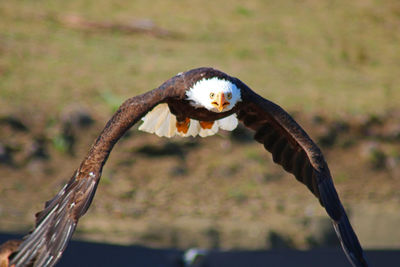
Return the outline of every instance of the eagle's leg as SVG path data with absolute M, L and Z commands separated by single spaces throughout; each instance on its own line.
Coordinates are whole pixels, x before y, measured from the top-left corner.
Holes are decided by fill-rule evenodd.
M 176 125 L 177 131 L 181 133 L 186 134 L 188 131 L 190 124 L 190 119 L 188 118 L 186 118 L 182 121 L 177 120 Z
M 214 121 L 201 121 L 199 122 L 202 129 L 211 129 L 214 123 Z

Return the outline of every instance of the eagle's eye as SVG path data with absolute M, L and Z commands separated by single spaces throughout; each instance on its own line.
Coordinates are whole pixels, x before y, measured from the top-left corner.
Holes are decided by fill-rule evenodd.
M 232 97 L 232 93 L 227 93 L 227 99 L 229 99 L 229 101 Z
M 210 93 L 210 98 L 212 99 L 213 98 L 215 94 L 214 93 Z

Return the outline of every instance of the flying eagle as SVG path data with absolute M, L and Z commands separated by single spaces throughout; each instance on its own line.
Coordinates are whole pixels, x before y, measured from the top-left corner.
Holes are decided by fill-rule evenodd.
M 109 121 L 90 149 L 87 155 L 69 181 L 54 198 L 47 202 L 44 209 L 36 214 L 36 228 L 26 236 L 11 260 L 10 265 L 18 267 L 31 265 L 36 266 L 54 266 L 60 258 L 77 225 L 79 218 L 85 214 L 93 199 L 105 163 L 114 145 L 130 127 L 139 121 L 144 120 L 139 129 L 161 136 L 170 137 L 177 135 L 185 137 L 199 135 L 203 137 L 215 134 L 219 129 L 230 130 L 235 129 L 239 121 L 255 132 L 254 139 L 265 147 L 272 155 L 273 161 L 281 165 L 286 171 L 291 173 L 316 196 L 332 220 L 334 227 L 346 256 L 353 266 L 368 266 L 363 251 L 336 192 L 329 169 L 319 148 L 289 114 L 279 106 L 253 92 L 248 86 L 238 79 L 213 68 L 197 68 L 177 75 L 168 80 L 159 87 L 153 90 L 125 101 Z

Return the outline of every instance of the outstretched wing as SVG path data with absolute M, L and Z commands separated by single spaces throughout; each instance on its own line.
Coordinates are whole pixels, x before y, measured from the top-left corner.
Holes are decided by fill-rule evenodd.
M 64 250 L 75 229 L 77 223 L 79 219 L 87 210 L 94 195 L 99 178 L 98 171 L 96 176 L 93 171 L 89 174 L 81 174 L 77 171 L 68 183 L 53 199 L 47 202 L 43 211 L 39 212 L 36 216 L 36 227 L 32 233 L 28 235 L 18 249 L 18 253 L 14 257 L 11 263 L 17 266 L 25 266 L 29 264 L 36 266 L 50 266 L 56 263 Z
M 197 120 L 213 121 L 230 115 L 235 111 L 242 122 L 248 127 L 256 131 L 255 138 L 258 142 L 263 143 L 265 148 L 272 153 L 274 161 L 283 166 L 285 170 L 294 174 L 297 179 L 306 185 L 320 201 L 333 221 L 335 229 L 347 256 L 354 266 L 367 266 L 361 247 L 335 190 L 328 167 L 319 149 L 301 128 L 283 109 L 269 101 L 257 95 L 239 80 L 213 69 L 207 68 L 199 68 L 175 76 L 156 89 L 147 93 L 127 100 L 113 116 L 91 148 L 88 154 L 65 187 L 51 200 L 46 203 L 44 210 L 38 213 L 35 229 L 25 237 L 10 264 L 17 267 L 26 266 L 53 266 L 60 258 L 72 235 L 80 217 L 85 214 L 94 196 L 103 167 L 114 145 L 127 130 L 148 112 L 158 104 L 165 102 L 172 107 L 177 115 L 184 115 Z M 226 113 L 213 113 L 203 109 L 194 109 L 184 102 L 186 89 L 200 79 L 207 78 L 216 76 L 233 81 L 241 88 L 242 100 L 234 109 Z
M 171 98 L 178 99 L 184 97 L 184 86 L 178 86 L 186 82 L 184 75 L 179 75 L 172 78 L 166 82 L 160 87 L 142 95 L 131 98 L 124 102 L 108 123 L 100 135 L 91 148 L 86 158 L 85 158 L 68 183 L 54 198 L 46 203 L 44 209 L 36 215 L 36 226 L 34 230 L 24 238 L 10 264 L 17 267 L 28 266 L 53 266 L 59 260 L 69 241 L 74 231 L 80 217 L 84 215 L 90 205 L 93 198 L 102 172 L 102 168 L 106 161 L 110 152 L 117 141 L 126 131 L 156 105 Z
M 239 104 L 237 114 L 239 119 L 247 127 L 255 131 L 255 140 L 264 145 L 265 149 L 272 153 L 273 161 L 279 164 L 287 171 L 293 174 L 301 182 L 306 185 L 311 192 L 317 197 L 333 221 L 333 225 L 348 258 L 354 266 L 367 266 L 362 249 L 345 212 L 334 186 L 329 169 L 319 148 L 310 138 L 306 133 L 294 120 L 294 119 L 279 106 L 263 98 L 255 93 L 239 80 L 236 80 L 242 90 L 242 102 Z

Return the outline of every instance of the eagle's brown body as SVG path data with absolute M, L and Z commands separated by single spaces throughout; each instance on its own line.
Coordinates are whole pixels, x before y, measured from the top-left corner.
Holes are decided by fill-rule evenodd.
M 180 122 L 188 118 L 204 121 L 214 121 L 235 113 L 239 120 L 247 127 L 255 131 L 255 140 L 260 143 L 271 153 L 275 162 L 283 166 L 285 170 L 291 173 L 311 191 L 316 196 L 331 218 L 343 248 L 350 262 L 355 266 L 368 266 L 361 247 L 348 219 L 334 187 L 329 169 L 320 150 L 299 125 L 282 108 L 258 95 L 241 81 L 222 72 L 211 68 L 199 68 L 175 76 L 167 81 L 158 88 L 141 95 L 126 100 L 110 120 L 92 146 L 88 154 L 65 187 L 51 200 L 47 202 L 44 210 L 37 214 L 36 227 L 33 232 L 26 237 L 12 261 L 17 266 L 26 266 L 29 262 L 33 262 L 38 266 L 53 266 L 59 259 L 73 233 L 79 219 L 87 210 L 94 196 L 103 167 L 114 145 L 124 133 L 157 105 L 161 103 L 167 103 L 170 110 Z M 204 108 L 195 108 L 186 98 L 186 91 L 198 81 L 214 77 L 232 82 L 240 89 L 241 99 L 230 111 L 218 113 L 210 111 Z

